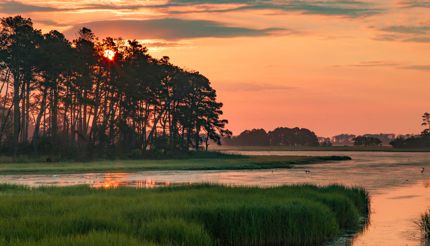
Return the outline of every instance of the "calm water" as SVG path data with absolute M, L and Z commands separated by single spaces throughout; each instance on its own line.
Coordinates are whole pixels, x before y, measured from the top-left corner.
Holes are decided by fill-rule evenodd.
M 363 186 L 371 193 L 371 208 L 370 223 L 364 231 L 352 239 L 352 245 L 422 245 L 420 232 L 416 223 L 423 212 L 430 208 L 430 153 L 400 153 L 378 152 L 330 152 L 248 151 L 244 152 L 236 151 L 234 153 L 253 155 L 347 155 L 352 157 L 353 161 L 347 161 L 308 165 L 291 169 L 284 169 L 256 171 L 154 171 L 130 173 L 121 173 L 46 175 L 8 175 L 0 176 L 0 183 L 9 183 L 31 185 L 31 186 L 50 185 L 64 186 L 82 184 L 86 184 L 96 187 L 115 187 L 119 186 L 152 187 L 167 185 L 174 183 L 195 183 L 204 182 L 240 185 L 274 186 L 286 184 L 309 183 L 323 185 L 336 183 L 351 186 Z M 346 244 L 342 239 L 335 244 L 340 245 Z M 309 169 L 310 173 L 304 171 Z M 424 168 L 424 173 L 420 172 Z

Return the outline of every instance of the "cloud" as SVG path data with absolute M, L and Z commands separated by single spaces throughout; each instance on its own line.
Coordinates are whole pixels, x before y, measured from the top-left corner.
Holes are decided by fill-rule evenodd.
M 429 32 L 430 30 L 430 26 L 391 26 L 383 28 L 380 30 L 387 32 L 395 33 L 414 34 L 425 34 Z
M 332 16 L 338 16 L 357 17 L 373 15 L 383 12 L 383 9 L 375 8 L 373 4 L 366 2 L 350 0 L 315 1 L 291 0 L 280 1 L 268 0 L 205 0 L 201 1 L 193 0 L 173 0 L 170 2 L 172 6 L 210 4 L 230 4 L 235 5 L 230 8 L 211 10 L 210 8 L 202 10 L 196 10 L 196 12 L 228 12 L 242 10 L 264 10 L 293 11 L 301 12 L 305 14 L 327 15 Z M 240 7 L 236 5 L 240 3 Z
M 404 41 L 411 42 L 426 43 L 430 43 L 430 34 L 429 36 L 415 37 L 410 38 L 402 40 Z
M 42 12 L 57 11 L 60 9 L 49 7 L 43 6 L 39 6 L 21 3 L 22 2 L 12 1 L 8 1 L 0 3 L 0 12 L 5 13 L 11 14 L 12 13 L 18 13 L 37 12 Z
M 52 26 L 63 27 L 69 26 L 69 24 L 60 23 L 53 20 L 45 19 L 35 19 L 34 22 L 36 23 L 40 23 L 46 25 Z
M 253 92 L 272 91 L 283 91 L 296 89 L 296 87 L 287 86 L 283 85 L 279 85 L 263 83 L 247 83 L 242 82 L 238 83 L 219 84 L 218 87 L 224 91 L 236 92 L 240 91 L 241 92 Z
M 147 47 L 156 48 L 176 47 L 184 46 L 185 44 L 178 42 L 170 42 L 156 41 L 154 42 L 144 41 L 140 43 L 142 44 L 142 45 Z
M 381 8 L 376 8 L 374 4 L 367 2 L 355 0 L 200 0 L 172 0 L 163 4 L 155 4 L 148 1 L 137 3 L 136 2 L 130 3 L 125 2 L 119 3 L 92 3 L 78 2 L 67 7 L 61 7 L 38 6 L 12 0 L 0 4 L 0 12 L 7 13 L 19 13 L 32 12 L 65 11 L 88 10 L 136 10 L 145 8 L 172 14 L 187 14 L 198 12 L 228 12 L 246 10 L 270 10 L 286 12 L 294 11 L 309 14 L 333 16 L 359 17 L 373 15 L 383 12 Z M 214 5 L 223 6 L 222 8 L 215 8 Z M 211 6 L 202 8 L 203 5 L 213 5 Z M 186 9 L 180 7 L 187 7 Z
M 419 64 L 406 64 L 397 62 L 385 61 L 363 61 L 355 64 L 345 65 L 336 65 L 336 67 L 346 67 L 367 68 L 386 68 L 405 69 L 410 70 L 429 71 L 430 73 L 430 65 L 423 64 L 417 65 Z
M 111 36 L 120 36 L 124 38 L 143 39 L 152 39 L 175 40 L 210 37 L 230 37 L 253 36 L 262 36 L 269 35 L 280 32 L 288 32 L 288 30 L 283 28 L 272 28 L 258 29 L 243 27 L 232 26 L 219 22 L 203 20 L 193 20 L 183 19 L 168 18 L 164 19 L 136 20 L 122 20 L 100 21 L 84 23 L 75 26 L 65 32 L 66 36 L 75 36 L 80 28 L 85 27 L 92 29 L 97 35 L 102 37 Z
M 398 66 L 399 64 L 394 62 L 384 61 L 364 61 L 354 64 L 348 65 L 346 66 L 355 67 L 391 67 Z
M 430 1 L 428 0 L 410 0 L 408 1 L 404 1 L 400 3 L 405 7 L 410 8 L 430 8 Z
M 374 39 L 385 41 L 398 41 L 409 42 L 426 43 L 430 43 L 430 25 L 403 25 L 399 26 L 389 26 L 378 29 L 384 33 L 379 35 Z
M 113 4 L 115 3 L 107 4 L 96 4 L 81 2 L 77 2 L 72 5 L 71 4 L 67 4 L 61 7 L 56 7 L 37 5 L 28 4 L 20 1 L 15 1 L 11 0 L 11 1 L 0 2 L 0 12 L 5 13 L 16 13 L 39 12 L 59 12 L 66 11 L 89 10 L 137 10 L 143 8 L 152 8 L 156 9 L 165 7 L 165 5 L 140 4 Z
M 407 66 L 404 66 L 401 68 L 406 69 L 415 70 L 426 71 L 430 72 L 430 65 L 411 65 Z

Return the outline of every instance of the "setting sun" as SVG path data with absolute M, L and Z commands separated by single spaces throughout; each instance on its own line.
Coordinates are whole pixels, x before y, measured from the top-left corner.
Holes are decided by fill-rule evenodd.
M 106 50 L 105 49 L 103 56 L 109 60 L 112 61 L 114 60 L 115 56 L 116 53 L 112 50 L 108 50 L 110 49 Z

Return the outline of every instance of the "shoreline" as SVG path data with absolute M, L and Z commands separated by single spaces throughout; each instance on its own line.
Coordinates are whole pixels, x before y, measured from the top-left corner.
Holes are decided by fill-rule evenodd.
M 287 169 L 302 165 L 315 164 L 337 161 L 342 161 L 351 160 L 351 157 L 345 156 L 244 156 L 240 157 L 234 156 L 230 158 L 226 157 L 220 158 L 198 158 L 161 160 L 125 160 L 103 161 L 81 162 L 59 162 L 7 163 L 0 163 L 0 175 L 24 174 L 64 174 L 87 173 L 120 172 L 155 171 L 180 171 L 237 170 L 253 170 L 276 169 Z
M 298 147 L 276 146 L 224 146 L 222 147 L 214 148 L 213 151 L 292 151 L 290 152 L 299 151 L 313 151 L 317 152 L 322 151 L 331 151 L 336 152 L 334 151 L 345 152 L 409 152 L 413 153 L 418 152 L 430 152 L 430 149 L 397 149 L 390 147 L 386 146 L 378 147 L 367 147 L 345 146 L 319 147 Z

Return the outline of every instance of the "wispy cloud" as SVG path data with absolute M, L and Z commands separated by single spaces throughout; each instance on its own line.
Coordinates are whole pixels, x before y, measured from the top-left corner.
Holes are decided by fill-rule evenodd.
M 399 66 L 400 64 L 395 62 L 383 61 L 364 61 L 354 64 L 347 65 L 347 66 L 354 67 L 392 67 Z
M 424 25 L 404 25 L 390 26 L 379 28 L 379 30 L 383 33 L 378 35 L 375 39 L 385 41 L 394 41 L 413 42 L 426 43 L 430 43 L 430 25 Z
M 0 12 L 5 13 L 17 13 L 40 12 L 62 12 L 66 11 L 89 10 L 137 10 L 143 8 L 151 8 L 153 9 L 162 8 L 166 6 L 165 4 L 159 5 L 148 4 L 147 2 L 140 4 L 126 4 L 128 3 L 118 4 L 113 3 L 107 4 L 102 4 L 83 2 L 77 2 L 73 4 L 66 3 L 60 6 L 44 5 L 39 5 L 29 4 L 24 2 L 11 0 L 11 1 L 0 2 Z
M 253 36 L 263 36 L 281 32 L 289 32 L 284 28 L 277 28 L 275 27 L 262 29 L 234 26 L 219 22 L 203 20 L 195 20 L 183 19 L 168 18 L 164 19 L 136 20 L 116 20 L 89 22 L 80 24 L 66 31 L 65 34 L 70 37 L 76 34 L 79 28 L 84 27 L 92 29 L 98 36 L 102 37 L 111 36 L 113 31 L 118 36 L 125 38 L 150 39 L 176 40 L 197 38 L 212 37 L 230 37 Z
M 404 7 L 415 8 L 430 8 L 430 1 L 428 0 L 409 0 L 405 1 L 402 1 L 401 3 Z
M 413 70 L 426 71 L 430 72 L 430 65 L 426 64 L 407 64 L 399 62 L 387 61 L 377 60 L 373 60 L 375 61 L 362 61 L 357 63 L 345 65 L 337 65 L 334 67 L 344 67 L 365 68 L 387 68 L 402 69 Z
M 17 13 L 38 12 L 43 12 L 58 11 L 59 9 L 51 7 L 44 6 L 40 6 L 29 4 L 25 4 L 20 2 L 14 1 L 6 1 L 0 3 L 0 12 L 5 13 L 11 14 L 12 13 Z
M 425 34 L 429 32 L 430 32 L 430 26 L 426 26 L 424 25 L 422 26 L 389 26 L 381 29 L 382 31 L 394 33 L 415 34 Z
M 411 65 L 407 66 L 404 66 L 401 68 L 406 69 L 413 70 L 428 71 L 430 72 L 430 65 Z
M 189 5 L 188 6 L 207 4 L 224 4 L 232 4 L 232 8 L 227 8 L 212 10 L 213 9 L 193 10 L 197 12 L 228 12 L 242 10 L 274 10 L 288 12 L 292 11 L 301 12 L 305 14 L 336 16 L 359 17 L 373 15 L 383 12 L 383 10 L 368 2 L 349 0 L 314 1 L 306 0 L 287 0 L 283 1 L 265 0 L 204 0 L 200 1 L 194 0 L 173 0 L 169 2 L 173 6 Z M 240 3 L 240 7 L 236 5 Z
M 111 3 L 107 4 L 103 3 L 79 3 L 65 7 L 58 7 L 35 5 L 13 0 L 0 3 L 0 12 L 7 13 L 41 12 L 54 11 L 87 10 L 136 10 L 146 8 L 174 14 L 179 13 L 210 12 L 228 12 L 246 10 L 270 10 L 288 12 L 294 11 L 308 14 L 334 16 L 359 17 L 378 14 L 383 12 L 383 9 L 376 7 L 373 3 L 355 0 L 280 0 L 206 0 L 172 0 L 163 4 L 158 4 L 145 1 L 140 3 L 133 2 L 129 4 L 125 3 Z M 224 5 L 227 7 L 219 8 L 214 8 L 215 4 L 216 6 Z M 202 5 L 212 5 L 212 7 L 201 8 Z M 180 7 L 187 7 L 186 9 Z
M 252 83 L 242 82 L 236 83 L 233 82 L 229 83 L 219 84 L 218 87 L 224 91 L 237 92 L 252 92 L 273 91 L 284 91 L 298 89 L 295 87 L 284 85 L 280 85 L 264 83 Z

